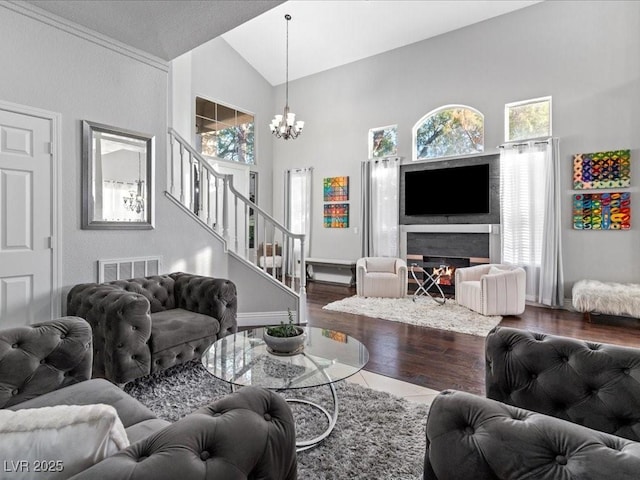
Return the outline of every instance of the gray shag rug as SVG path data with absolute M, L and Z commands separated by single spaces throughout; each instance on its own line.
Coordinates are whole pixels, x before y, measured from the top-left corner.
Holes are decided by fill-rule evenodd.
M 432 299 L 424 296 L 415 298 L 410 296 L 402 298 L 384 298 L 351 296 L 325 305 L 323 309 L 366 316 L 438 329 L 486 337 L 490 330 L 500 323 L 502 316 L 484 316 L 459 305 L 452 299 L 447 299 L 443 305 L 438 304 Z
M 428 406 L 411 402 L 395 396 L 343 381 L 336 384 L 339 407 L 339 416 L 334 430 L 320 445 L 310 450 L 298 453 L 298 478 L 303 480 L 373 479 L 382 480 L 416 480 L 421 478 L 425 451 L 425 429 Z M 230 393 L 229 384 L 213 377 L 199 363 L 191 362 L 134 381 L 126 385 L 124 390 L 152 410 L 158 417 L 173 422 L 220 397 Z M 300 404 L 292 404 L 298 438 L 312 438 L 326 429 L 327 423 L 326 417 L 310 407 Z M 304 398 L 315 401 L 331 411 L 333 406 L 329 387 L 281 391 L 284 396 L 291 398 Z

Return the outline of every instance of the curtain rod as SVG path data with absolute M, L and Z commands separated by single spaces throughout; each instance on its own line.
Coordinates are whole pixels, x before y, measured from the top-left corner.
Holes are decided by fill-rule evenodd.
M 387 162 L 391 160 L 394 161 L 398 161 L 402 160 L 402 157 L 398 156 L 388 156 L 386 157 L 374 158 L 370 158 L 366 160 L 363 161 L 368 162 L 378 162 L 380 161 Z
M 550 142 L 553 138 L 551 137 L 545 140 L 533 141 L 520 143 L 510 142 L 505 142 L 505 143 L 498 146 L 497 148 L 518 147 L 523 146 L 527 146 L 531 144 L 535 145 L 544 144 L 549 144 Z

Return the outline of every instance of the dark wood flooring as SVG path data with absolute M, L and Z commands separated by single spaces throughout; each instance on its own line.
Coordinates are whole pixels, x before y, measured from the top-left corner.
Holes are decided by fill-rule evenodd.
M 321 308 L 326 304 L 355 294 L 355 288 L 311 282 L 307 285 L 307 317 L 309 325 L 342 331 L 357 338 L 367 346 L 371 357 L 365 370 L 437 390 L 454 389 L 484 395 L 484 337 L 475 336 L 387 321 L 364 316 L 327 311 Z M 586 322 L 581 314 L 569 311 L 527 306 L 524 314 L 518 317 L 512 316 L 504 317 L 500 325 L 612 344 L 640 347 L 640 320 L 602 315 L 592 317 L 592 323 Z

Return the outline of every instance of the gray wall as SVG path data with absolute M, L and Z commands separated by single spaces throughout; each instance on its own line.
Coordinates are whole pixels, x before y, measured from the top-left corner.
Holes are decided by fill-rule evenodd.
M 199 96 L 255 115 L 256 164 L 250 169 L 259 173 L 258 204 L 270 212 L 272 207 L 272 140 L 268 125 L 274 113 L 273 87 L 234 50 L 221 38 L 217 38 L 172 61 L 171 81 L 172 85 L 171 124 L 183 137 L 194 143 L 195 127 L 193 120 L 195 116 L 195 97 Z
M 166 188 L 167 99 L 168 79 L 167 69 L 157 68 L 4 8 L 0 6 L 0 63 L 3 67 L 0 76 L 0 100 L 61 113 L 61 231 L 62 294 L 73 284 L 97 280 L 97 259 L 163 255 L 165 271 L 180 270 L 226 277 L 228 267 L 221 245 L 170 202 L 163 194 Z M 156 229 L 147 231 L 93 231 L 80 229 L 81 195 L 81 120 L 87 120 L 156 135 Z
M 194 143 L 195 131 L 195 97 L 199 96 L 217 102 L 232 106 L 240 110 L 254 114 L 255 119 L 256 164 L 251 166 L 250 170 L 258 172 L 258 204 L 268 212 L 272 210 L 272 189 L 273 143 L 268 125 L 274 113 L 273 100 L 273 87 L 222 39 L 218 37 L 171 62 L 171 81 L 170 124 L 186 139 Z M 288 307 L 295 311 L 297 302 L 294 296 L 278 287 L 273 282 L 257 276 L 255 270 L 230 257 L 228 264 L 229 278 L 233 279 L 238 287 L 239 312 L 285 312 Z
M 612 281 L 640 281 L 640 219 L 636 210 L 631 231 L 575 231 L 571 229 L 572 154 L 626 148 L 632 149 L 633 203 L 638 205 L 640 134 L 640 2 L 548 1 L 447 34 L 290 83 L 290 107 L 306 123 L 303 135 L 294 141 L 274 143 L 274 213 L 282 215 L 282 170 L 296 166 L 314 166 L 312 256 L 354 259 L 360 255 L 360 162 L 367 158 L 367 135 L 370 128 L 398 124 L 399 153 L 405 163 L 411 161 L 411 130 L 416 121 L 432 109 L 449 104 L 464 104 L 477 109 L 485 115 L 485 153 L 496 153 L 498 145 L 504 141 L 504 103 L 551 95 L 553 99 L 553 135 L 560 138 L 564 267 L 567 297 L 573 282 L 584 277 Z M 350 181 L 351 228 L 344 230 L 322 228 L 322 177 L 348 174 Z M 279 86 L 275 98 L 277 106 L 284 102 L 284 87 Z

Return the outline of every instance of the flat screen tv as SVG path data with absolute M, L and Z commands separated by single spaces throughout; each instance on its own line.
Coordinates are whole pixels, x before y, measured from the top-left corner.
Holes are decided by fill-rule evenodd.
M 416 171 L 405 171 L 404 181 L 405 189 L 405 215 L 410 216 L 439 215 L 456 215 L 485 214 L 490 213 L 489 202 L 489 164 L 427 169 Z

